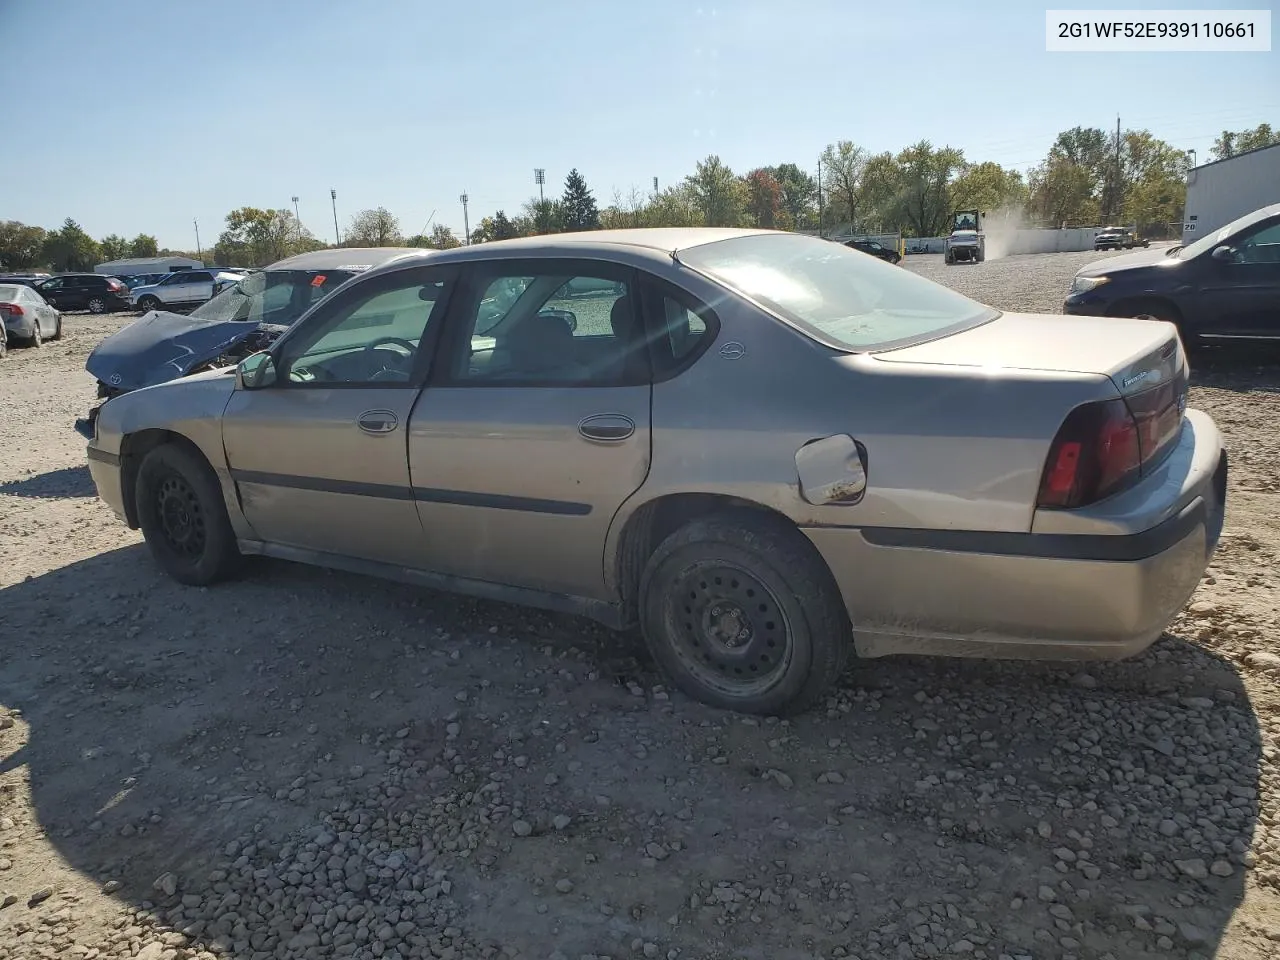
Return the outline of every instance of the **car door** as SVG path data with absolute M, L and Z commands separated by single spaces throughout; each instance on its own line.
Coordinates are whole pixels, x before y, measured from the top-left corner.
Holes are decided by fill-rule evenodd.
M 211 272 L 205 271 L 187 271 L 184 280 L 182 302 L 190 304 L 202 303 L 213 296 L 213 276 Z
M 77 308 L 74 302 L 76 294 L 70 284 L 76 278 L 68 277 L 54 277 L 39 284 L 38 291 L 52 305 L 61 310 L 73 310 Z
M 1201 288 L 1202 302 L 1212 314 L 1213 321 L 1205 334 L 1256 339 L 1280 339 L 1280 216 L 1255 224 L 1224 242 L 1234 251 L 1226 260 L 1212 257 L 1212 251 L 1202 254 L 1204 278 Z
M 57 313 L 38 292 L 33 289 L 22 287 L 20 293 L 24 306 L 32 312 L 39 326 L 42 337 L 53 337 L 57 334 L 58 320 Z
M 615 512 L 646 478 L 650 461 L 650 375 L 638 321 L 634 271 L 603 260 L 497 260 L 466 269 L 431 380 L 411 418 L 409 434 L 410 472 L 431 568 L 443 573 L 520 587 L 604 599 L 603 545 Z
M 450 267 L 415 267 L 370 277 L 326 301 L 272 347 L 274 383 L 255 389 L 236 389 L 223 416 L 223 444 L 245 517 L 261 540 L 298 549 L 416 567 L 422 559 L 422 531 L 412 493 L 407 455 L 407 435 L 411 412 L 424 380 L 452 284 Z

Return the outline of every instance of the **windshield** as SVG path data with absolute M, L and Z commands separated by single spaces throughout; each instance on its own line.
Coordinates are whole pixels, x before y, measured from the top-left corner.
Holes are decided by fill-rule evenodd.
M 1245 215 L 1213 232 L 1202 237 L 1194 242 L 1179 249 L 1178 253 L 1179 259 L 1190 259 L 1208 251 L 1225 242 L 1231 236 L 1243 229 L 1266 218 L 1274 212 L 1274 208 L 1263 208 Z
M 348 270 L 265 270 L 248 275 L 192 311 L 190 317 L 214 321 L 245 321 L 290 326 L 312 305 L 318 302 L 356 273 Z
M 769 234 L 740 237 L 706 244 L 679 252 L 679 261 L 743 295 L 820 340 L 841 348 L 856 351 L 881 349 L 948 333 L 994 318 L 998 312 L 906 270 L 846 247 L 799 235 Z

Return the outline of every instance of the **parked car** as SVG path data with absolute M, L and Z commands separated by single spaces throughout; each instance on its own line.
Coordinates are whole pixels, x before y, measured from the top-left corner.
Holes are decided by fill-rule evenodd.
M 1228 466 L 1213 419 L 1185 406 L 1189 368 L 1170 324 L 1001 313 L 915 274 L 817 238 L 770 231 L 707 228 L 595 232 L 530 238 L 396 257 L 325 297 L 268 348 L 238 363 L 119 396 L 102 403 L 86 453 L 99 497 L 130 527 L 140 528 L 158 566 L 181 583 L 207 585 L 231 576 L 243 555 L 267 555 L 586 615 L 615 627 L 639 626 L 657 660 L 685 693 L 724 708 L 771 714 L 817 703 L 853 653 L 1122 658 L 1152 644 L 1195 589 L 1220 537 Z M 567 299 L 564 292 L 578 277 L 621 283 L 625 292 Z
M 58 340 L 62 335 L 62 318 L 60 313 L 48 304 L 36 290 L 18 283 L 0 282 L 0 320 L 7 332 L 6 342 L 22 341 L 29 346 L 40 347 L 45 339 Z
M 223 274 L 226 289 L 186 315 L 154 310 L 98 344 L 90 354 L 85 367 L 98 380 L 98 397 L 109 397 L 212 367 L 232 365 L 240 359 L 269 345 L 310 307 L 363 270 L 418 248 L 341 248 L 297 255 L 248 274 Z M 89 420 L 77 421 L 87 431 Z
M 87 311 L 98 314 L 129 309 L 128 292 L 123 282 L 115 277 L 92 273 L 58 274 L 38 283 L 34 287 L 49 304 L 62 311 Z
M 144 274 L 142 275 L 132 275 L 119 278 L 126 286 L 130 292 L 140 286 L 155 284 L 169 274 Z
M 894 264 L 896 264 L 902 259 L 898 251 L 885 246 L 874 240 L 855 238 L 844 243 L 843 245 Z
M 147 311 L 169 308 L 191 307 L 206 302 L 214 296 L 216 285 L 234 282 L 240 279 L 242 275 L 228 271 L 215 271 L 199 269 L 192 269 L 170 273 L 155 283 L 136 286 L 128 292 L 130 304 L 136 308 Z
M 1089 264 L 1077 272 L 1063 304 L 1064 314 L 1158 319 L 1176 324 L 1188 349 L 1228 341 L 1274 341 L 1280 334 L 1280 204 L 1274 204 L 1252 212 L 1186 246 L 1176 246 L 1126 254 Z
M 1146 248 L 1150 245 L 1149 239 L 1137 238 L 1134 233 L 1126 228 L 1109 227 L 1101 230 L 1095 235 L 1094 247 L 1095 251 L 1110 249 L 1132 249 L 1139 246 Z

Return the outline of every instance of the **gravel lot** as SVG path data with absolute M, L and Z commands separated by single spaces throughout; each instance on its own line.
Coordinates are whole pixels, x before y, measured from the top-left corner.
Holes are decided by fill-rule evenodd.
M 118 957 L 169 960 L 232 958 L 824 958 L 1264 958 L 1280 954 L 1280 662 L 1273 640 L 1280 616 L 1274 559 L 1280 548 L 1280 366 L 1237 355 L 1200 361 L 1192 401 L 1223 425 L 1233 461 L 1226 530 L 1210 576 L 1165 639 L 1133 662 L 1077 667 L 896 658 L 855 666 L 823 708 L 788 723 L 723 715 L 666 692 L 636 643 L 583 622 L 275 562 L 254 563 L 244 581 L 211 590 L 183 588 L 159 576 L 140 543 L 96 501 L 73 422 L 95 395 L 83 363 L 94 342 L 132 318 L 68 316 L 64 341 L 9 354 L 0 375 L 0 960 Z M 1096 253 L 1013 258 L 947 269 L 939 257 L 908 257 L 907 266 L 1001 308 L 1057 311 L 1071 274 Z

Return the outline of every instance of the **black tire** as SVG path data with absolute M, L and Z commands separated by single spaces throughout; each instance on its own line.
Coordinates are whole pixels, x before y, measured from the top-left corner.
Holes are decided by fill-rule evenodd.
M 7 338 L 3 337 L 0 337 L 0 360 L 5 359 L 7 356 L 8 349 Z
M 108 311 L 108 304 L 106 300 L 100 296 L 90 297 L 88 304 L 88 309 L 91 314 L 101 314 Z
M 63 321 L 61 315 L 59 314 L 56 320 L 55 330 L 50 339 L 53 340 L 60 340 L 63 335 Z
M 152 296 L 144 296 L 138 301 L 138 306 L 142 311 L 147 312 L 160 309 L 162 305 L 161 301 L 157 298 Z
M 177 444 L 165 444 L 148 451 L 139 468 L 135 492 L 137 514 L 144 537 L 156 562 L 173 579 L 188 585 L 205 586 L 226 579 L 234 573 L 241 559 L 227 514 L 220 486 L 213 471 L 199 455 Z
M 775 715 L 800 712 L 816 704 L 842 674 L 852 649 L 851 633 L 838 588 L 818 553 L 802 535 L 784 522 L 749 514 L 726 513 L 692 521 L 662 541 L 647 562 L 640 581 L 640 624 L 650 652 L 675 686 L 691 697 L 712 706 L 745 713 Z
M 41 348 L 43 344 L 43 340 L 38 321 L 33 322 L 33 332 L 26 342 L 27 346 L 33 348 Z

